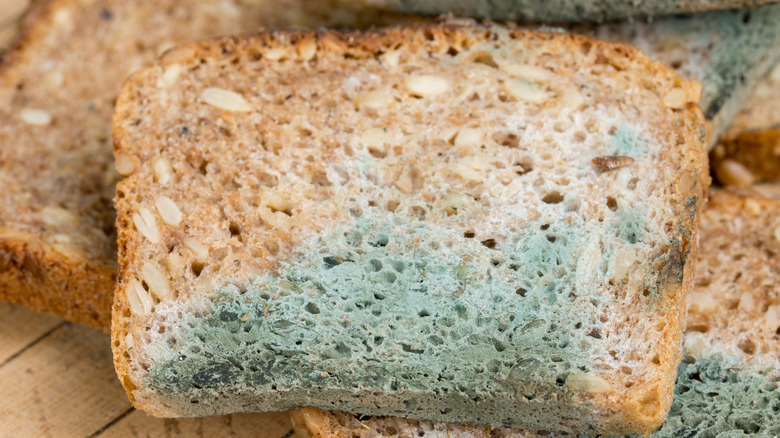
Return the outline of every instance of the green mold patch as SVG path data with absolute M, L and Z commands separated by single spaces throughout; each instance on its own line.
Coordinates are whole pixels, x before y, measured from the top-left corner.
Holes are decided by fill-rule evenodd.
M 642 209 L 636 208 L 621 208 L 619 214 L 617 223 L 611 226 L 611 232 L 622 240 L 631 244 L 636 244 L 648 234 L 646 227 L 647 223 Z
M 569 373 L 594 373 L 590 359 L 599 342 L 603 323 L 592 317 L 596 306 L 609 304 L 592 291 L 577 291 L 575 275 L 580 250 L 587 238 L 576 227 L 537 223 L 527 233 L 498 242 L 480 242 L 431 223 L 392 224 L 392 218 L 366 215 L 346 227 L 318 236 L 301 246 L 274 275 L 254 279 L 244 289 L 233 285 L 222 288 L 212 308 L 200 315 L 184 316 L 182 335 L 172 340 L 177 354 L 149 369 L 149 383 L 163 401 L 171 394 L 189 399 L 190 403 L 217 403 L 229 392 L 233 403 L 257 406 L 259 398 L 277 408 L 311 405 L 314 400 L 330 400 L 330 404 L 318 404 L 320 408 L 350 410 L 356 397 L 367 397 L 388 413 L 463 422 L 475 415 L 494 425 L 511 425 L 519 407 L 534 399 L 559 400 L 572 396 L 564 386 Z M 360 409 L 372 415 L 371 402 Z
M 741 360 L 710 356 L 697 360 L 689 357 L 679 366 L 672 407 L 666 421 L 651 437 L 661 438 L 672 437 L 698 438 L 702 437 L 773 437 L 780 436 L 780 373 L 778 369 L 764 370 L 750 370 Z
M 627 126 L 619 126 L 609 140 L 611 148 L 613 149 L 613 155 L 619 156 L 638 157 L 647 154 L 649 150 L 648 145 L 643 141 L 638 138 L 637 131 L 635 128 Z

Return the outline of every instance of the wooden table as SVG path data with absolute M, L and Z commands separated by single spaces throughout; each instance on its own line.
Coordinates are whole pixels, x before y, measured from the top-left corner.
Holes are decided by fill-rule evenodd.
M 100 331 L 64 321 L 58 317 L 37 313 L 21 307 L 0 302 L 0 437 L 8 438 L 51 437 L 61 438 L 78 437 L 122 438 L 127 437 L 238 437 L 287 438 L 294 436 L 286 413 L 258 414 L 237 414 L 220 417 L 189 419 L 159 419 L 132 408 L 115 375 L 112 364 L 109 337 Z

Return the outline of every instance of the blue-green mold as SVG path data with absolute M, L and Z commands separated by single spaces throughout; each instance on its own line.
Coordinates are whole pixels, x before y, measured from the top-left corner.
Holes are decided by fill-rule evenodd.
M 698 360 L 689 357 L 679 366 L 673 402 L 669 415 L 663 425 L 650 436 L 654 438 L 680 437 L 689 438 L 719 437 L 780 437 L 780 368 L 754 369 L 748 366 L 740 359 L 712 355 Z
M 602 323 L 595 316 L 596 305 L 609 304 L 591 290 L 576 290 L 575 279 L 578 257 L 587 238 L 579 227 L 539 223 L 531 226 L 526 233 L 506 239 L 503 243 L 481 242 L 434 224 L 421 222 L 393 223 L 392 216 L 365 214 L 350 225 L 313 238 L 281 266 L 275 274 L 253 279 L 243 291 L 237 286 L 222 287 L 213 306 L 201 315 L 184 316 L 182 336 L 172 341 L 176 354 L 150 367 L 147 383 L 161 400 L 188 400 L 196 413 L 198 404 L 232 403 L 231 410 L 266 403 L 274 409 L 288 409 L 309 405 L 329 409 L 351 410 L 359 406 L 362 412 L 407 415 L 453 421 L 472 421 L 477 416 L 487 423 L 509 426 L 517 424 L 518 408 L 527 409 L 530 400 L 543 404 L 578 396 L 564 387 L 568 374 L 595 372 L 589 359 L 600 341 Z M 449 251 L 447 241 L 455 242 Z
M 638 138 L 637 129 L 627 126 L 622 125 L 616 128 L 614 133 L 610 138 L 610 145 L 613 151 L 612 154 L 616 156 L 626 156 L 634 158 L 647 154 L 649 150 L 648 145 L 643 141 Z

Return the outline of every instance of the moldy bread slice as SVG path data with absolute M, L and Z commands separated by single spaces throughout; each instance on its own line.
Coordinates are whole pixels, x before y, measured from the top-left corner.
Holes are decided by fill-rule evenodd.
M 490 26 L 447 24 L 362 33 L 269 33 L 250 38 L 236 37 L 181 47 L 167 54 L 159 64 L 135 74 L 120 91 L 114 119 L 115 158 L 131 169 L 117 187 L 120 277 L 114 306 L 112 335 L 117 372 L 135 405 L 159 416 L 188 416 L 309 406 L 452 421 L 535 428 L 558 424 L 562 430 L 621 433 L 650 431 L 662 421 L 669 409 L 696 240 L 697 209 L 707 185 L 704 133 L 696 86 L 628 46 L 569 35 Z

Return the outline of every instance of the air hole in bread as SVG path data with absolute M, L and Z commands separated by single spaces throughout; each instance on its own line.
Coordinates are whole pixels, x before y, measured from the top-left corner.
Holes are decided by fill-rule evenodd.
M 196 261 L 191 264 L 191 269 L 193 273 L 196 277 L 200 276 L 205 266 L 203 263 Z
M 427 212 L 425 208 L 421 206 L 410 206 L 407 210 L 407 212 L 418 220 L 424 220 L 426 216 Z
M 386 157 L 388 153 L 387 148 L 380 146 L 372 145 L 368 147 L 368 151 L 371 156 L 375 158 L 381 159 Z
M 615 198 L 611 196 L 609 196 L 608 195 L 606 204 L 608 208 L 612 211 L 617 211 L 618 206 Z
M 487 239 L 481 242 L 483 246 L 484 246 L 490 249 L 494 249 L 495 248 L 497 244 L 496 240 L 491 238 L 492 239 Z
M 564 199 L 563 195 L 561 195 L 558 191 L 554 191 L 546 194 L 542 199 L 543 202 L 549 204 L 557 204 L 563 201 Z
M 263 243 L 263 247 L 267 250 L 270 255 L 277 255 L 280 249 L 278 243 L 272 240 L 268 240 Z
M 498 65 L 493 58 L 493 56 L 488 52 L 479 52 L 471 59 L 474 63 L 486 65 L 493 68 L 498 68 Z
M 229 226 L 229 230 L 231 237 L 236 237 L 240 243 L 241 241 L 242 243 L 242 239 L 239 227 L 236 224 L 231 222 Z
M 746 354 L 751 355 L 755 354 L 756 350 L 756 344 L 751 339 L 747 338 L 745 338 L 739 342 L 738 347 Z
M 400 201 L 396 199 L 392 199 L 392 200 L 387 201 L 385 209 L 390 212 L 395 212 L 399 205 L 400 205 Z
M 499 132 L 493 135 L 494 141 L 500 145 L 510 148 L 519 148 L 520 141 L 519 136 L 515 134 L 510 132 Z

